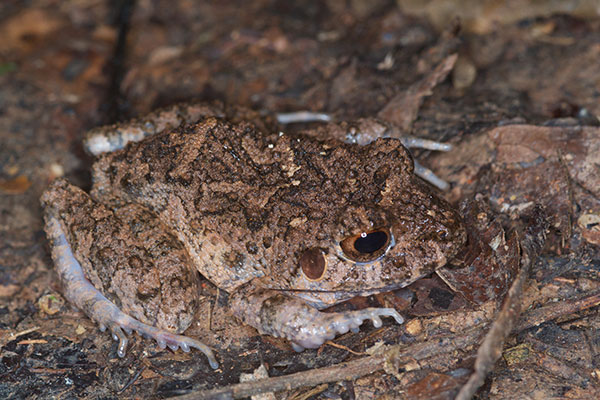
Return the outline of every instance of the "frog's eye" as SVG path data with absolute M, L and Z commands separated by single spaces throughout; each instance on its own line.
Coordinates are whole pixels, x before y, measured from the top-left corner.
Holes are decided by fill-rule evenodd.
M 309 280 L 316 281 L 321 279 L 324 275 L 326 268 L 326 261 L 324 256 L 322 250 L 315 248 L 312 248 L 305 250 L 299 259 L 298 263 L 303 273 Z
M 367 262 L 375 260 L 382 256 L 386 251 L 388 249 L 391 238 L 389 230 L 384 228 L 380 228 L 375 230 L 361 233 L 347 238 L 341 241 L 340 244 L 342 250 L 347 257 L 354 261 L 361 262 Z

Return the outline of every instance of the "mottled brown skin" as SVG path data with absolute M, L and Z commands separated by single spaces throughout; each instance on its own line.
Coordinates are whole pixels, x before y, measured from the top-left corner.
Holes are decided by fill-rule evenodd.
M 303 289 L 297 260 L 305 249 L 320 248 L 331 256 L 328 268 L 329 276 L 305 289 L 348 292 L 352 295 L 374 292 L 384 287 L 403 286 L 445 264 L 448 255 L 453 255 L 464 240 L 464 231 L 457 213 L 412 174 L 412 158 L 398 140 L 382 139 L 365 146 L 273 135 L 261 135 L 249 124 L 231 125 L 214 117 L 197 124 L 156 136 L 152 140 L 131 144 L 126 150 L 101 156 L 94 167 L 94 185 L 92 196 L 106 203 L 135 203 L 150 208 L 183 241 L 199 272 L 221 288 L 229 291 L 259 276 L 265 287 L 280 289 Z M 339 258 L 337 245 L 343 238 L 383 226 L 390 227 L 397 245 L 378 261 L 375 270 Z
M 216 117 L 200 117 L 197 122 L 169 129 L 119 150 L 101 155 L 94 165 L 91 197 L 62 181 L 56 182 L 42 198 L 45 209 L 58 210 L 70 233 L 69 241 L 91 282 L 102 291 L 115 294 L 114 301 L 142 321 L 180 331 L 184 329 L 195 306 L 195 278 L 190 271 L 197 270 L 218 287 L 232 293 L 231 306 L 238 318 L 265 333 L 287 337 L 300 347 L 316 347 L 332 334 L 320 334 L 319 340 L 305 339 L 300 332 L 309 329 L 308 337 L 323 325 L 338 323 L 340 318 L 355 318 L 350 314 L 331 319 L 317 310 L 360 294 L 365 295 L 404 286 L 444 265 L 464 243 L 466 234 L 457 213 L 414 175 L 412 157 L 397 139 L 379 139 L 364 146 L 277 133 L 265 134 L 247 122 L 231 123 Z M 345 240 L 373 231 L 385 232 L 389 242 L 378 251 L 357 259 L 342 246 Z M 174 303 L 173 316 L 154 318 L 156 306 L 163 300 L 168 308 Z M 178 288 L 161 283 L 162 272 L 152 270 L 159 267 Z M 344 327 L 356 328 L 356 319 Z M 118 288 L 127 281 L 127 290 Z

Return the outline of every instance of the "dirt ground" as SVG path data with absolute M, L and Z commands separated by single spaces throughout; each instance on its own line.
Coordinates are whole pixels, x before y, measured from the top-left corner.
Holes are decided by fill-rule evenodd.
M 0 396 L 7 398 L 229 398 L 261 393 L 264 399 L 455 398 L 475 369 L 486 364 L 481 345 L 495 320 L 507 330 L 507 340 L 501 340 L 476 398 L 600 398 L 600 56 L 600 6 L 596 0 L 537 1 L 413 0 L 246 1 L 133 0 L 26 1 L 8 0 L 0 4 Z M 89 190 L 92 158 L 83 151 L 82 137 L 89 128 L 128 119 L 182 101 L 216 101 L 248 107 L 266 114 L 304 110 L 327 113 L 338 122 L 373 116 L 391 121 L 402 133 L 450 143 L 455 147 L 448 153 L 415 150 L 414 156 L 451 185 L 443 194 L 471 223 L 470 237 L 478 252 L 464 253 L 470 269 L 447 269 L 396 292 L 352 300 L 338 308 L 360 308 L 372 305 L 392 305 L 408 319 L 401 327 L 386 319 L 381 329 L 366 323 L 359 333 L 346 333 L 318 349 L 295 353 L 287 341 L 261 335 L 234 319 L 227 307 L 227 294 L 204 281 L 198 321 L 185 334 L 199 338 L 214 349 L 222 366 L 213 372 L 202 355 L 161 350 L 155 344 L 134 335 L 127 356 L 118 358 L 116 343 L 62 297 L 42 225 L 39 197 L 51 180 L 62 176 Z M 242 373 L 270 379 L 238 385 Z

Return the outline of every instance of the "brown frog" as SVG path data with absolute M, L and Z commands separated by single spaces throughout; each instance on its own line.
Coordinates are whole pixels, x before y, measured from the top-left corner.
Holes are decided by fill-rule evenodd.
M 191 323 L 197 307 L 198 272 L 220 288 L 230 293 L 230 308 L 239 319 L 264 333 L 289 339 L 296 350 L 318 347 L 325 341 L 360 326 L 367 318 L 380 327 L 382 316 L 391 316 L 400 324 L 404 319 L 392 308 L 377 308 L 331 313 L 318 311 L 357 295 L 367 295 L 402 287 L 446 264 L 464 244 L 467 235 L 458 214 L 415 175 L 411 156 L 399 139 L 381 138 L 365 145 L 344 143 L 336 140 L 284 134 L 248 111 L 205 105 L 184 105 L 157 112 L 145 119 L 92 131 L 85 144 L 90 152 L 100 154 L 93 167 L 93 187 L 89 195 L 61 178 L 53 182 L 42 197 L 46 231 L 50 240 L 53 258 L 67 299 L 99 323 L 102 330 L 108 327 L 119 342 L 118 355 L 123 356 L 127 346 L 127 334 L 134 330 L 157 341 L 161 347 L 198 348 L 207 355 L 213 369 L 218 366 L 210 349 L 196 340 L 180 335 Z

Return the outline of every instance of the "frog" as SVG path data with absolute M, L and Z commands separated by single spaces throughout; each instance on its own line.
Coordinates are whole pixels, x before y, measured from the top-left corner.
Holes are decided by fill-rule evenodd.
M 393 308 L 375 308 L 330 312 L 323 310 L 357 296 L 365 296 L 402 288 L 446 265 L 466 243 L 466 229 L 457 211 L 415 173 L 413 157 L 399 138 L 377 137 L 359 143 L 326 136 L 327 130 L 340 132 L 358 124 L 330 124 L 331 129 L 286 134 L 277 121 L 250 110 L 213 104 L 189 104 L 173 106 L 132 121 L 91 130 L 84 142 L 87 151 L 96 156 L 92 166 L 92 187 L 88 193 L 61 177 L 52 182 L 41 197 L 45 231 L 50 243 L 50 251 L 65 298 L 98 324 L 102 331 L 109 329 L 118 344 L 117 354 L 124 357 L 132 331 L 155 340 L 161 348 L 188 351 L 194 347 L 206 355 L 212 368 L 219 366 L 212 350 L 202 342 L 182 334 L 192 323 L 199 304 L 199 274 L 229 295 L 230 312 L 242 322 L 257 329 L 259 333 L 288 339 L 295 351 L 320 347 L 324 342 L 351 330 L 355 332 L 368 319 L 378 328 L 385 316 L 402 325 L 403 317 Z

